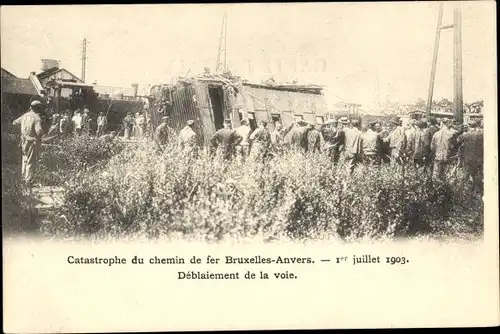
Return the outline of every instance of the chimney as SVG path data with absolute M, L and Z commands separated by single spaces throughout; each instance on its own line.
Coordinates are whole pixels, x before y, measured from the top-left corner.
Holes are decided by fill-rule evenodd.
M 137 98 L 138 90 L 138 86 L 140 86 L 136 83 L 135 83 L 131 85 L 133 89 L 133 96 L 135 100 Z
M 42 71 L 45 71 L 54 68 L 59 68 L 60 65 L 58 60 L 52 59 L 42 59 Z

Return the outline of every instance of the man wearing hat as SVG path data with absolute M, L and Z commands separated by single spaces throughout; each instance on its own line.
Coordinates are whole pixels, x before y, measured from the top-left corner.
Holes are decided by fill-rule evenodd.
M 465 176 L 467 179 L 472 178 L 474 186 L 476 190 L 482 191 L 483 177 L 483 145 L 484 147 L 483 138 L 483 132 L 479 125 L 479 121 L 473 120 L 469 122 L 469 130 L 459 136 L 457 142 L 459 146 L 459 152 L 464 168 Z
M 44 109 L 42 103 L 37 100 L 31 102 L 30 106 L 30 110 L 12 122 L 14 126 L 20 125 L 21 135 L 20 146 L 22 154 L 22 167 L 21 172 L 23 179 L 28 187 L 32 186 L 36 169 L 36 164 L 41 145 L 41 140 L 43 132 L 41 114 Z
M 350 173 L 352 173 L 359 162 L 361 162 L 362 156 L 362 133 L 360 129 L 360 123 L 358 119 L 353 119 L 350 123 L 352 127 L 345 130 L 345 150 L 344 152 L 345 158 L 348 164 Z
M 424 143 L 423 147 L 424 151 L 424 172 L 430 171 L 431 175 L 433 168 L 433 157 L 431 147 L 432 138 L 437 131 L 439 131 L 439 127 L 437 121 L 437 120 L 434 116 L 430 116 L 427 120 L 427 126 L 424 131 Z
M 381 150 L 381 146 L 382 140 L 380 134 L 375 131 L 376 122 L 372 122 L 367 126 L 367 130 L 363 133 L 361 137 L 363 156 L 365 161 L 370 164 L 379 164 L 380 160 Z
M 133 117 L 131 112 L 128 112 L 126 116 L 123 121 L 124 134 L 124 138 L 126 139 L 130 139 L 133 129 L 135 121 Z
M 323 129 L 322 133 L 325 143 L 325 147 L 327 154 L 332 160 L 335 166 L 337 164 L 340 157 L 340 153 L 343 149 L 345 142 L 345 137 L 344 132 L 338 124 L 338 121 L 334 119 L 327 121 Z
M 291 149 L 297 149 L 304 152 L 307 151 L 307 144 L 308 134 L 312 127 L 306 122 L 300 118 L 296 118 L 295 122 L 287 129 L 289 130 L 285 132 L 284 141 L 285 146 Z
M 263 161 L 269 156 L 271 147 L 271 135 L 267 127 L 267 121 L 262 119 L 259 123 L 259 127 L 251 134 L 250 138 L 251 146 L 251 150 L 250 155 L 253 160 Z
M 196 145 L 196 133 L 193 129 L 194 123 L 196 123 L 192 120 L 188 120 L 186 125 L 179 133 L 179 137 L 181 148 L 182 149 L 186 151 L 186 153 L 192 153 Z
M 323 136 L 320 130 L 321 130 L 322 125 L 321 124 L 317 124 L 309 131 L 307 139 L 308 143 L 307 144 L 307 148 L 308 152 L 312 153 L 321 152 L 321 150 L 324 146 L 325 141 L 324 140 Z
M 435 133 L 432 139 L 431 144 L 431 150 L 433 154 L 434 158 L 434 166 L 433 171 L 435 176 L 440 179 L 444 179 L 445 174 L 451 157 L 456 145 L 456 130 L 451 129 L 452 121 L 447 118 L 442 118 L 442 124 L 441 129 Z
M 250 145 L 249 141 L 250 133 L 251 129 L 248 124 L 248 120 L 244 119 L 243 119 L 240 126 L 236 129 L 236 131 L 243 139 L 240 144 L 236 148 L 238 156 L 242 158 L 243 160 L 249 153 L 249 149 Z
M 404 155 L 406 149 L 407 141 L 404 128 L 401 125 L 401 120 L 398 118 L 393 118 L 391 121 L 392 126 L 392 130 L 386 138 L 382 139 L 389 145 L 392 163 L 402 164 Z
M 225 119 L 224 123 L 224 127 L 218 130 L 211 139 L 212 153 L 219 155 L 226 160 L 230 160 L 235 156 L 236 146 L 240 144 L 243 139 L 243 137 L 237 133 L 234 129 L 231 128 L 231 119 Z
M 154 134 L 156 143 L 162 147 L 167 144 L 168 141 L 172 139 L 173 135 L 173 130 L 169 127 L 168 122 L 169 118 L 168 116 L 164 116 L 163 115 L 161 124 L 157 127 Z M 132 117 L 131 120 L 133 121 Z

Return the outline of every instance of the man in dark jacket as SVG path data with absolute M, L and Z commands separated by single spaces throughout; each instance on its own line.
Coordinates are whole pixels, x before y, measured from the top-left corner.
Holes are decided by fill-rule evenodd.
M 423 153 L 424 155 L 424 173 L 429 171 L 432 175 L 433 169 L 433 162 L 434 158 L 432 154 L 431 145 L 432 139 L 435 133 L 440 129 L 437 124 L 437 121 L 435 117 L 431 116 L 427 121 L 428 126 L 424 131 Z
M 289 126 L 285 132 L 284 142 L 285 146 L 291 149 L 297 149 L 303 152 L 307 152 L 307 139 L 309 131 L 312 129 L 312 126 L 302 120 L 297 120 L 290 126 Z
M 340 157 L 340 153 L 343 149 L 345 144 L 345 135 L 342 129 L 338 125 L 338 120 L 330 120 L 326 125 L 323 130 L 323 136 L 325 143 L 328 156 L 330 157 L 335 165 L 338 163 Z
M 235 154 L 236 150 L 236 146 L 240 144 L 243 139 L 244 138 L 233 129 L 231 127 L 230 119 L 226 119 L 224 123 L 224 127 L 218 130 L 214 135 L 211 140 L 212 149 L 212 153 L 215 153 L 221 156 L 226 160 L 232 159 Z
M 317 125 L 311 129 L 308 134 L 307 139 L 307 148 L 308 152 L 312 153 L 321 152 L 322 149 L 324 144 L 324 139 L 320 130 L 321 125 Z
M 366 163 L 378 165 L 380 162 L 381 145 L 382 141 L 380 134 L 375 131 L 376 126 L 376 122 L 373 122 L 368 125 L 366 132 L 363 133 L 361 137 L 361 143 L 363 155 L 363 158 Z
M 483 179 L 483 132 L 479 127 L 478 121 L 471 121 L 469 124 L 469 131 L 465 132 L 458 137 L 459 153 L 463 164 L 465 175 L 467 179 L 472 178 L 475 189 L 482 191 Z

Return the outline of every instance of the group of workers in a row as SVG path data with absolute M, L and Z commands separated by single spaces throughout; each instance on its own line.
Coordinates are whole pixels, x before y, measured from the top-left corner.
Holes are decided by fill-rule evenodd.
M 273 155 L 279 154 L 289 149 L 295 149 L 311 154 L 323 152 L 329 156 L 335 166 L 342 156 L 352 172 L 357 165 L 363 163 L 377 165 L 384 163 L 400 165 L 409 165 L 423 172 L 429 172 L 442 180 L 453 161 L 462 164 L 467 177 L 472 177 L 478 185 L 482 182 L 483 154 L 483 133 L 479 121 L 470 121 L 467 126 L 460 126 L 448 118 L 439 119 L 433 118 L 418 120 L 410 120 L 404 127 L 399 117 L 391 119 L 390 124 L 384 126 L 379 122 L 372 122 L 363 126 L 358 119 L 349 120 L 346 116 L 336 120 L 330 120 L 324 124 L 314 125 L 297 118 L 291 125 L 285 128 L 277 121 L 274 125 L 274 129 L 269 130 L 267 121 L 259 121 L 259 127 L 252 131 L 247 120 L 242 120 L 241 125 L 233 129 L 230 120 L 226 119 L 223 127 L 217 131 L 210 140 L 212 152 L 216 152 L 226 159 L 231 159 L 235 157 L 265 160 Z M 181 132 L 178 139 L 183 146 L 193 149 L 197 141 L 197 134 L 193 129 L 194 121 L 190 120 Z M 161 144 L 165 143 L 174 133 L 168 125 L 168 117 L 164 117 L 155 134 L 156 141 Z

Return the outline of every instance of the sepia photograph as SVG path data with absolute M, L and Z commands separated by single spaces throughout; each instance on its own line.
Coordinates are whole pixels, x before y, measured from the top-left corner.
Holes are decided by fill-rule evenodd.
M 137 251 L 149 249 L 148 265 L 190 266 L 202 263 L 214 266 L 278 265 L 337 266 L 344 262 L 355 268 L 385 262 L 391 269 L 402 265 L 425 267 L 424 261 L 392 250 L 381 257 L 366 248 L 341 254 L 342 245 L 385 243 L 417 252 L 422 243 L 429 261 L 446 242 L 481 248 L 488 235 L 485 206 L 488 196 L 496 192 L 496 19 L 493 1 L 430 1 L 426 2 L 92 5 L 1 6 L 2 225 L 5 266 L 42 273 L 42 265 L 28 268 L 29 254 L 37 255 L 39 263 L 49 261 L 68 278 L 84 275 L 75 266 L 86 265 L 91 282 L 102 274 L 95 265 L 109 265 L 109 270 L 140 263 Z M 265 278 L 266 273 L 225 272 L 192 269 L 173 272 L 172 284 L 194 280 Z M 152 245 L 179 243 L 196 245 L 201 261 L 179 245 L 178 253 L 154 251 Z M 336 252 L 308 254 L 303 246 L 318 243 L 338 247 Z M 147 241 L 126 257 L 117 242 Z M 263 252 L 240 256 L 238 244 L 255 243 Z M 42 331 L 91 331 L 90 327 L 70 327 L 51 324 Z M 281 270 L 274 280 L 292 281 L 306 274 Z M 202 248 L 226 243 L 232 244 L 217 257 Z M 267 256 L 265 245 L 289 245 L 281 253 Z M 457 253 L 479 258 L 483 253 L 461 249 Z M 109 251 L 103 256 L 92 244 L 104 243 Z M 464 297 L 470 307 L 484 295 Z M 62 246 L 36 246 L 41 240 Z M 129 330 L 137 327 L 124 326 L 104 328 Z M 21 302 L 12 291 L 10 300 Z M 147 271 L 147 281 L 157 274 Z M 179 323 L 177 329 L 193 328 Z
M 487 36 L 481 36 L 482 21 L 474 18 L 479 8 L 472 4 L 425 3 L 405 5 L 411 22 L 401 17 L 394 18 L 418 34 L 393 33 L 394 23 L 356 30 L 359 12 L 393 5 L 368 3 L 365 8 L 341 6 L 341 17 L 315 16 L 317 27 L 295 25 L 292 19 L 302 5 L 263 5 L 270 19 L 275 10 L 284 29 L 273 31 L 273 21 L 265 28 L 252 25 L 244 10 L 248 5 L 180 6 L 145 7 L 143 16 L 156 15 L 167 19 L 116 24 L 121 12 L 136 10 L 129 6 L 104 7 L 95 12 L 92 7 L 3 8 L 2 24 L 2 132 L 3 228 L 10 233 L 28 232 L 55 237 L 125 237 L 139 235 L 152 238 L 183 237 L 215 241 L 230 238 L 258 238 L 264 240 L 335 238 L 346 240 L 365 238 L 427 237 L 477 238 L 483 233 L 483 117 L 485 110 L 480 71 L 490 70 L 481 66 Z M 195 27 L 172 19 L 182 9 L 182 14 L 206 13 Z M 107 18 L 89 24 L 91 14 Z M 320 34 L 321 25 L 331 28 L 332 34 Z M 51 23 L 56 17 L 66 29 Z

